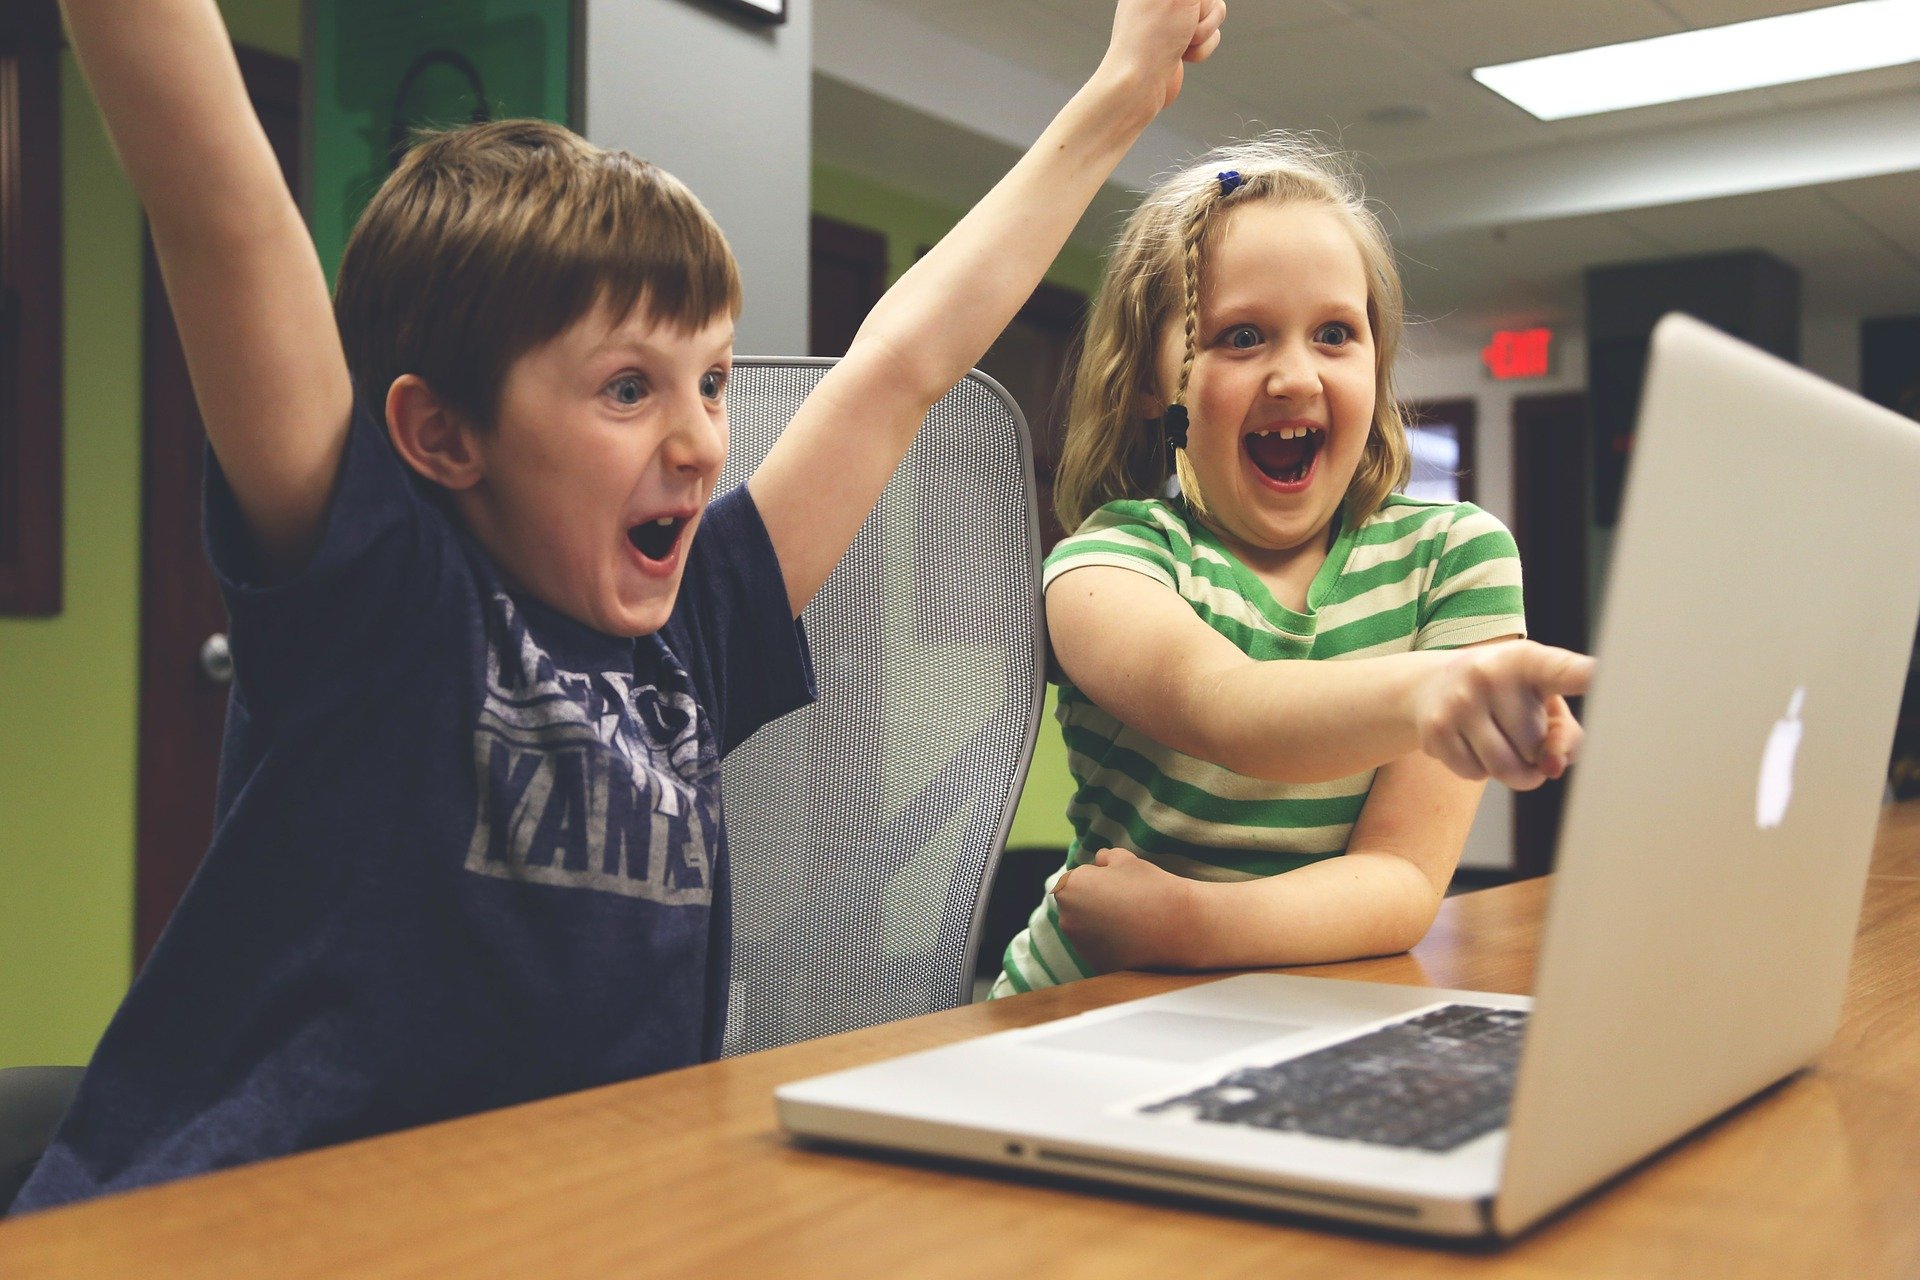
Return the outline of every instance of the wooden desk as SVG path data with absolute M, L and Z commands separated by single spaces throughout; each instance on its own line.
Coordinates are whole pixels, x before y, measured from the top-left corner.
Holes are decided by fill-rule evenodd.
M 1445 1276 L 1462 1274 L 1588 1277 L 1913 1277 L 1920 1274 L 1920 804 L 1886 815 L 1863 914 L 1843 1026 L 1819 1067 L 1758 1099 L 1506 1249 L 1449 1249 L 1159 1200 L 797 1148 L 776 1130 L 770 1094 L 777 1083 L 1181 985 L 1193 978 L 1124 974 L 881 1027 L 0 1223 L 0 1277 L 589 1276 Z M 1523 992 L 1530 986 L 1546 883 L 1535 880 L 1454 898 L 1414 954 L 1323 969 L 1338 976 Z

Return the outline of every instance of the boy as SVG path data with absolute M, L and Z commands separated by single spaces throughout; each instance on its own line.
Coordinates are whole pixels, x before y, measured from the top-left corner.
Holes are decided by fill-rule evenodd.
M 714 1055 L 721 1041 L 729 945 L 728 876 L 718 761 L 758 725 L 809 698 L 812 676 L 796 618 L 845 550 L 934 402 L 962 376 L 1026 298 L 1101 182 L 1218 38 L 1222 0 L 1120 0 L 1108 55 L 1027 156 L 884 300 L 744 490 L 712 498 L 726 446 L 725 385 L 741 291 L 730 252 L 703 207 L 667 174 L 539 123 L 508 122 L 440 136 L 415 149 L 376 196 L 348 244 L 332 316 L 315 254 L 248 104 L 212 0 L 66 0 L 75 50 L 148 217 L 212 448 L 207 504 L 210 552 L 228 600 L 236 665 L 214 840 L 201 871 L 100 1044 L 68 1119 L 15 1206 L 35 1208 L 684 1065 Z

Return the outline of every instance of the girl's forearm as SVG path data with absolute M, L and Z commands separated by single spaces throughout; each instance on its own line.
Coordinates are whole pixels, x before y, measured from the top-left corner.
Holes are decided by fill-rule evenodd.
M 1177 967 L 1197 970 L 1328 963 L 1405 951 L 1419 941 L 1431 924 L 1444 896 L 1418 867 L 1396 854 L 1355 851 L 1262 880 L 1220 883 L 1188 881 L 1188 935 L 1180 949 Z
M 1204 704 L 1190 721 L 1203 727 L 1209 738 L 1194 754 L 1246 776 L 1293 783 L 1313 783 L 1346 777 L 1422 749 L 1414 699 L 1423 684 L 1448 659 L 1445 653 L 1431 651 L 1349 661 L 1240 663 L 1228 668 L 1203 686 Z
M 1156 114 L 1152 83 L 1138 75 L 1103 64 L 1015 166 L 946 236 L 902 277 L 868 315 L 849 352 L 849 361 L 865 356 L 884 362 L 890 383 L 928 406 L 965 374 L 1036 287 L 1098 190 Z

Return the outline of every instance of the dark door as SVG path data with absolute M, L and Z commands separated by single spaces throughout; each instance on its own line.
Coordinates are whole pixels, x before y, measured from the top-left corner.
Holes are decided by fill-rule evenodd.
M 1515 486 L 1514 532 L 1522 558 L 1529 635 L 1539 642 L 1583 651 L 1588 650 L 1588 411 L 1586 394 L 1578 392 L 1516 398 L 1513 407 Z M 1561 780 L 1515 796 L 1514 869 L 1522 877 L 1549 872 L 1567 785 Z
M 1022 410 L 1027 421 L 1033 448 L 1042 553 L 1049 551 L 1065 532 L 1059 527 L 1053 508 L 1054 477 L 1060 458 L 1066 422 L 1066 399 L 1075 344 L 1088 305 L 1085 294 L 1043 281 L 980 361 L 979 369 L 1002 384 Z
M 810 354 L 823 357 L 844 356 L 861 324 L 885 291 L 887 268 L 887 241 L 880 233 L 814 214 L 810 224 L 809 340 Z
M 144 442 L 135 930 L 135 965 L 143 962 L 208 847 L 227 687 L 221 665 L 227 619 L 202 544 L 200 504 L 205 438 L 183 356 L 150 243 L 147 248 L 144 302 Z M 295 180 L 299 143 L 299 66 L 293 61 L 242 48 L 240 62 L 254 105 L 291 184 Z

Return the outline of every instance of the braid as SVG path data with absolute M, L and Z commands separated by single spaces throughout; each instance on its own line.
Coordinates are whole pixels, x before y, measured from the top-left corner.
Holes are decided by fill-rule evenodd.
M 1177 387 L 1172 403 L 1184 406 L 1192 369 L 1196 360 L 1201 246 L 1209 214 L 1217 201 L 1216 188 L 1210 187 L 1204 191 L 1187 221 L 1183 231 L 1184 349 Z
M 1181 492 L 1189 506 L 1197 515 L 1205 515 L 1204 500 L 1185 448 L 1190 418 L 1186 403 L 1192 371 L 1197 355 L 1201 249 L 1210 215 L 1227 194 L 1219 184 L 1204 189 L 1187 219 L 1182 232 L 1183 261 L 1184 347 L 1176 390 L 1166 417 L 1173 429 L 1167 440 L 1169 469 L 1178 479 Z

